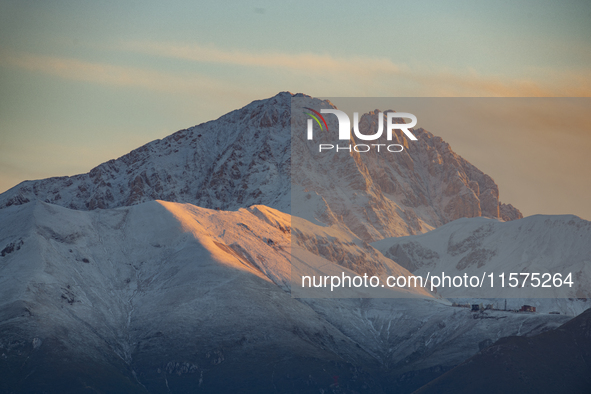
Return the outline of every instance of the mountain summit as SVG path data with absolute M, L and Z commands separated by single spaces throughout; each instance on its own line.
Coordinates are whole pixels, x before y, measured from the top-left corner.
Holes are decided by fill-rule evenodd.
M 300 140 L 291 138 L 291 103 L 293 97 L 306 97 L 319 107 L 336 108 L 331 103 L 300 94 L 282 92 L 268 99 L 255 101 L 218 119 L 179 131 L 163 139 L 153 141 L 117 159 L 101 164 L 85 174 L 23 182 L 0 195 L 0 208 L 38 200 L 78 210 L 90 210 L 129 206 L 153 200 L 189 203 L 206 208 L 229 210 L 256 205 L 265 205 L 286 212 L 292 209 L 290 191 L 293 184 L 295 193 L 311 193 L 309 210 L 318 221 L 329 224 L 335 221 L 343 222 L 359 237 L 369 242 L 386 237 L 420 234 L 458 218 L 484 216 L 506 220 L 522 218 L 521 213 L 514 206 L 499 203 L 499 190 L 493 179 L 455 153 L 446 142 L 423 129 L 413 130 L 419 140 L 408 144 L 404 152 L 386 155 L 352 153 L 344 156 L 339 165 L 322 166 L 317 155 L 306 158 L 316 162 L 308 168 L 323 168 L 315 173 L 307 169 L 292 172 L 292 149 L 299 149 Z M 345 171 L 350 182 L 345 193 L 347 198 L 334 198 L 327 186 Z M 362 115 L 360 128 L 373 127 L 377 119 L 374 113 Z

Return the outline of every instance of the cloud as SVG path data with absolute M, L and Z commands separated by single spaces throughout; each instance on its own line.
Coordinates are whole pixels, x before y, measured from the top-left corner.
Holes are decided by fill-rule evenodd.
M 255 96 L 271 94 L 284 90 L 291 90 L 319 96 L 371 96 L 402 97 L 406 96 L 483 97 L 591 97 L 591 72 L 586 70 L 559 72 L 555 70 L 535 71 L 536 79 L 526 77 L 518 78 L 499 75 L 483 75 L 473 70 L 466 71 L 434 69 L 427 66 L 411 66 L 382 57 L 339 57 L 326 54 L 302 53 L 259 53 L 240 50 L 227 50 L 213 46 L 191 45 L 156 42 L 128 42 L 109 48 L 204 64 L 221 64 L 245 68 L 239 80 L 229 71 L 223 71 L 227 77 L 213 77 L 204 73 L 181 73 L 169 70 L 158 70 L 96 62 L 91 62 L 78 59 L 13 52 L 2 53 L 0 64 L 36 72 L 40 72 L 68 79 L 116 86 L 141 88 L 175 94 L 184 93 L 195 93 L 217 98 L 251 99 Z M 266 69 L 273 72 L 266 74 L 264 80 L 247 69 Z
M 431 86 L 435 92 L 437 96 L 456 96 L 511 97 L 587 97 L 591 96 L 591 85 L 590 81 L 591 73 L 582 73 L 566 72 L 557 76 L 555 72 L 541 82 L 523 78 L 512 78 L 500 76 L 485 76 L 472 72 L 460 75 L 450 72 L 438 72 L 433 74 L 425 73 L 413 73 L 407 76 L 423 86 Z
M 195 73 L 181 75 L 135 67 L 114 65 L 106 63 L 92 62 L 77 59 L 24 53 L 4 52 L 0 58 L 0 65 L 53 75 L 65 79 L 122 87 L 133 87 L 171 93 L 200 92 L 207 94 L 228 94 L 235 91 L 235 87 L 228 83 Z
M 213 46 L 187 45 L 153 42 L 129 42 L 121 45 L 120 49 L 158 56 L 188 60 L 201 63 L 214 63 L 253 67 L 261 67 L 301 73 L 363 75 L 369 76 L 384 73 L 396 75 L 401 72 L 400 66 L 385 58 L 364 58 L 358 57 L 342 58 L 311 53 L 292 54 L 288 53 L 254 53 L 236 50 L 232 51 L 220 49 Z
M 481 75 L 472 69 L 461 73 L 450 70 L 432 70 L 427 67 L 410 67 L 403 63 L 395 63 L 387 58 L 373 57 L 337 57 L 326 54 L 302 53 L 259 53 L 236 50 L 226 50 L 210 46 L 154 42 L 128 42 L 120 45 L 119 49 L 157 56 L 186 60 L 201 63 L 212 63 L 248 67 L 255 67 L 271 69 L 296 79 L 301 76 L 322 78 L 335 84 L 348 83 L 351 88 L 348 95 L 359 95 L 359 91 L 372 91 L 374 95 L 397 96 L 486 96 L 509 97 L 591 97 L 591 73 L 585 71 L 577 72 L 570 71 L 558 73 L 554 70 L 547 70 L 548 78 L 538 81 L 528 78 L 513 78 L 500 75 Z M 334 87 L 342 92 L 342 86 Z

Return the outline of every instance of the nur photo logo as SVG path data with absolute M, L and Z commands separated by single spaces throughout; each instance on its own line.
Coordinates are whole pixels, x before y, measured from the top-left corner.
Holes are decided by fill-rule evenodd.
M 320 112 L 308 107 L 303 108 L 310 112 L 304 112 L 312 118 L 307 120 L 307 140 L 314 140 L 314 120 L 322 133 L 323 131 L 329 132 L 328 126 L 323 114 L 332 114 L 336 116 L 339 124 L 338 133 L 338 140 L 343 141 L 351 141 L 351 122 L 349 117 L 345 112 L 335 109 L 320 109 Z M 417 124 L 417 119 L 415 115 L 409 113 L 395 112 L 387 112 L 385 117 L 386 119 L 386 141 L 392 141 L 393 131 L 398 130 L 402 131 L 406 137 L 415 142 L 417 139 L 410 130 Z M 335 150 L 336 152 L 343 151 L 365 153 L 375 148 L 379 153 L 381 148 L 394 153 L 404 151 L 404 146 L 400 144 L 388 144 L 382 143 L 362 144 L 358 144 L 342 146 L 333 144 L 322 143 L 318 145 L 319 152 Z M 377 130 L 372 134 L 363 134 L 359 129 L 359 113 L 354 111 L 353 118 L 353 131 L 356 138 L 363 141 L 377 141 L 384 135 L 384 112 L 378 112 L 378 123 Z M 395 123 L 393 119 L 410 119 L 410 123 Z

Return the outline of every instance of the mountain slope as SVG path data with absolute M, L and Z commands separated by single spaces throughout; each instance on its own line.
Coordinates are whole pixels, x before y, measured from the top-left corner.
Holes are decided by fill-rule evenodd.
M 499 190 L 493 180 L 455 153 L 445 141 L 420 128 L 413 131 L 418 141 L 409 140 L 400 133 L 393 133 L 393 141 L 379 140 L 375 142 L 394 144 L 405 148 L 402 152 L 390 153 L 383 146 L 380 152 L 375 148 L 363 153 L 347 149 L 357 144 L 368 142 L 358 140 L 352 132 L 350 141 L 336 140 L 335 132 L 328 133 L 317 130 L 312 140 L 305 139 L 306 123 L 306 108 L 335 108 L 330 102 L 307 97 L 297 97 L 292 98 L 292 210 L 294 215 L 300 216 L 311 210 L 319 220 L 329 223 L 340 221 L 344 223 L 357 235 L 368 242 L 388 237 L 422 233 L 459 218 L 484 216 L 512 220 L 522 217 L 519 211 L 511 206 L 499 203 Z M 379 110 L 362 115 L 358 127 L 363 134 L 371 134 L 377 129 Z M 338 130 L 339 126 L 335 116 L 326 116 L 328 130 Z M 319 144 L 338 144 L 340 151 L 333 150 L 319 152 Z M 310 195 L 318 194 L 323 200 L 310 206 Z M 382 115 L 385 125 L 389 110 Z
M 308 306 L 299 302 L 272 282 L 268 277 L 281 279 L 290 263 L 281 257 L 289 246 L 282 231 L 269 225 L 254 226 L 262 221 L 248 211 L 226 213 L 168 203 L 151 202 L 127 208 L 89 212 L 75 211 L 43 203 L 32 203 L 2 210 L 2 223 L 16 226 L 3 226 L 0 240 L 14 239 L 20 247 L 0 258 L 0 339 L 3 391 L 35 392 L 45 386 L 49 392 L 78 392 L 85 386 L 108 392 L 182 392 L 188 387 L 200 387 L 203 392 L 238 391 L 272 392 L 274 387 L 294 387 L 315 392 L 330 385 L 333 374 L 339 374 L 346 383 L 349 368 L 357 371 L 357 384 L 375 386 L 366 372 L 378 363 L 347 337 L 319 316 Z M 260 366 L 274 362 L 276 376 L 261 374 Z M 245 228 L 261 231 L 273 244 L 257 238 Z M 238 233 L 243 237 L 240 245 L 227 241 Z M 250 259 L 251 254 L 267 266 L 255 266 Z M 240 381 L 262 380 L 240 389 Z M 255 253 L 265 248 L 264 258 Z
M 591 392 L 591 308 L 558 328 L 532 337 L 511 337 L 503 338 L 447 373 L 416 391 L 415 394 L 440 393 L 558 393 L 585 394 Z
M 287 207 L 281 198 L 289 193 L 289 99 L 290 95 L 282 94 L 264 101 L 256 101 L 240 110 L 231 112 L 216 120 L 177 132 L 163 139 L 151 142 L 115 160 L 111 160 L 96 167 L 88 173 L 70 177 L 60 177 L 37 181 L 27 181 L 1 195 L 2 207 L 17 204 L 26 200 L 38 199 L 74 209 L 85 210 L 126 206 L 157 199 L 180 202 L 190 202 L 203 207 L 236 209 L 264 202 L 268 205 Z
M 475 289 L 460 287 L 440 287 L 437 292 L 445 297 L 506 298 L 530 299 L 535 298 L 557 298 L 586 299 L 591 297 L 589 292 L 591 272 L 591 223 L 572 215 L 535 215 L 523 219 L 504 223 L 496 220 L 481 218 L 463 219 L 455 221 L 423 235 L 384 239 L 371 245 L 409 270 L 420 275 L 445 273 L 451 276 L 475 275 L 480 276 L 485 272 L 495 274 L 496 287 L 492 288 L 488 278 L 481 288 Z M 574 284 L 558 287 L 533 287 L 537 282 L 529 280 L 523 287 L 524 275 L 538 272 L 543 284 L 548 285 L 541 274 L 561 274 L 564 279 L 570 274 Z M 516 288 L 509 285 L 509 273 L 518 273 L 519 284 Z M 553 311 L 552 306 L 561 308 L 557 299 L 549 305 L 539 304 L 545 312 Z M 562 310 L 576 314 L 589 307 L 584 301 L 578 307 L 572 302 L 569 307 L 577 307 L 577 311 Z M 501 287 L 500 273 L 505 273 L 505 287 Z

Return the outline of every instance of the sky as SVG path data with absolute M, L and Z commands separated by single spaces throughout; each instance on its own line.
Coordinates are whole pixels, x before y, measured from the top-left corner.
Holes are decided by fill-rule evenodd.
M 215 118 L 255 100 L 272 96 L 281 91 L 299 92 L 318 97 L 591 97 L 591 1 L 367 1 L 363 2 L 267 1 L 77 1 L 0 0 L 0 193 L 24 180 L 83 173 L 103 162 L 118 157 L 150 141 Z M 558 151 L 554 150 L 552 161 L 555 178 L 544 176 L 549 167 L 536 165 L 541 152 L 548 152 L 547 138 L 530 138 L 523 145 L 499 144 L 494 157 L 477 153 L 494 138 L 494 130 L 467 131 L 468 138 L 458 129 L 440 130 L 430 125 L 429 130 L 449 141 L 455 151 L 490 175 L 499 185 L 502 201 L 513 203 L 526 214 L 573 213 L 591 221 L 591 210 L 583 199 L 591 190 L 588 172 L 591 162 L 579 153 L 591 140 L 587 127 L 578 129 L 577 138 L 565 138 Z M 519 165 L 506 166 L 509 156 Z

